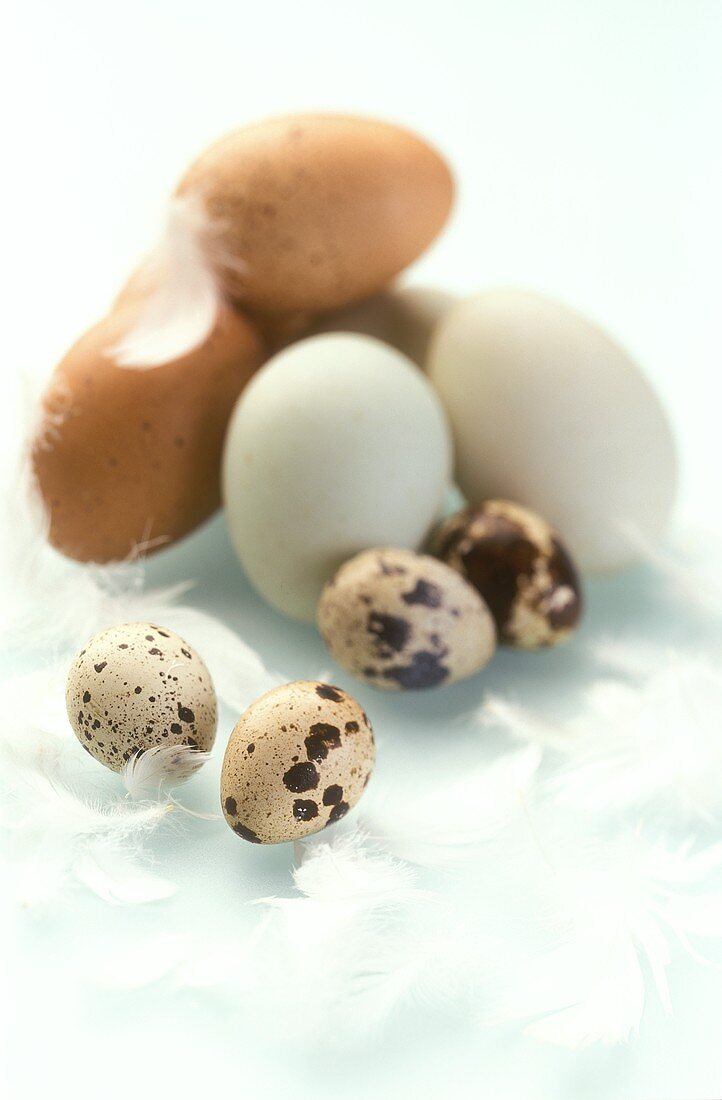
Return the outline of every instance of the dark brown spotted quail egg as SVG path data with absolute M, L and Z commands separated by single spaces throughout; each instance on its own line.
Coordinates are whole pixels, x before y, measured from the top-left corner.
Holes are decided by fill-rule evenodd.
M 70 724 L 84 748 L 101 763 L 115 771 L 121 771 L 130 758 L 153 747 L 186 746 L 208 752 L 214 743 L 217 721 L 217 701 L 211 677 L 202 659 L 185 640 L 170 630 L 148 623 L 128 623 L 112 627 L 94 636 L 74 660 L 69 672 L 66 689 L 66 705 Z
M 358 802 L 371 774 L 375 758 L 374 736 L 368 718 L 358 702 L 342 689 L 316 681 L 300 681 L 278 686 L 254 701 L 237 722 L 228 743 L 221 772 L 221 802 L 226 821 L 239 837 L 254 843 L 277 843 L 303 838 L 341 819 Z
M 432 557 L 400 549 L 374 549 L 360 553 L 345 563 L 323 590 L 317 613 L 318 627 L 333 659 L 357 678 L 376 687 L 389 690 L 420 689 L 451 683 L 471 676 L 487 664 L 495 649 L 495 630 L 492 617 L 483 599 L 457 572 Z
M 432 544 L 433 552 L 466 579 L 484 598 L 494 617 L 500 642 L 519 648 L 533 649 L 555 645 L 565 641 L 577 626 L 582 612 L 582 594 L 577 571 L 567 551 L 552 528 L 536 513 L 515 503 L 503 500 L 488 500 L 479 505 L 465 509 L 445 521 L 437 531 Z

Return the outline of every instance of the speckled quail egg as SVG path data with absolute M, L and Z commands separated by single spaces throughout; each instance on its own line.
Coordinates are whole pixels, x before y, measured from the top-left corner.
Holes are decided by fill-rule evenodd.
M 318 607 L 318 627 L 333 658 L 355 677 L 378 688 L 393 690 L 428 688 L 468 678 L 487 664 L 495 649 L 495 629 L 490 611 L 476 590 L 447 565 L 431 557 L 400 549 L 376 549 L 362 552 L 343 565 L 324 589 Z
M 489 499 L 478 506 L 464 509 L 443 522 L 433 539 L 432 548 L 439 557 L 469 581 L 484 598 L 494 618 L 500 642 L 520 648 L 533 649 L 554 645 L 566 640 L 578 624 L 582 610 L 582 598 L 579 578 L 571 557 L 551 527 L 536 513 L 513 502 Z
M 208 752 L 214 743 L 217 721 L 217 702 L 211 677 L 202 659 L 185 640 L 173 632 L 155 624 L 135 622 L 114 626 L 94 636 L 74 660 L 68 675 L 66 690 L 67 713 L 73 729 L 84 748 L 101 763 L 115 771 L 121 771 L 130 758 L 151 748 L 182 745 Z
M 368 718 L 358 702 L 342 689 L 318 681 L 300 681 L 277 686 L 252 703 L 240 718 L 231 735 L 224 758 L 221 775 L 221 802 L 226 821 L 237 835 L 253 843 L 277 843 L 303 838 L 341 819 L 357 803 L 369 779 L 375 760 L 374 736 Z

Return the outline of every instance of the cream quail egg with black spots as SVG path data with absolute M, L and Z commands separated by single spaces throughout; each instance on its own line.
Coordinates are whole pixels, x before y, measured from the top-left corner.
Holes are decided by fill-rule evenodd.
M 303 838 L 339 821 L 359 800 L 371 775 L 375 758 L 374 738 L 369 719 L 358 702 L 344 690 L 319 681 L 299 681 L 278 686 L 254 701 L 240 718 L 231 735 L 224 758 L 221 775 L 221 803 L 227 823 L 240 838 L 255 843 L 278 843 Z
M 432 557 L 400 549 L 375 549 L 362 552 L 343 565 L 324 589 L 319 602 L 317 618 L 319 629 L 333 659 L 358 679 L 384 690 L 427 689 L 465 679 L 485 666 L 494 652 L 496 639 L 493 619 L 483 597 L 454 570 Z
M 213 746 L 217 723 L 217 703 L 211 676 L 200 656 L 185 640 L 173 632 L 154 624 L 137 622 L 114 626 L 94 636 L 74 660 L 69 672 L 66 689 L 66 708 L 71 725 L 82 746 L 102 764 L 115 771 L 121 771 L 130 759 L 139 753 L 155 747 L 185 746 L 206 752 Z

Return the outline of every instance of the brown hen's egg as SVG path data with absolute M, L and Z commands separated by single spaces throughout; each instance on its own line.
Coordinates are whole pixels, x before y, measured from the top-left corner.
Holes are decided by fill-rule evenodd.
M 32 446 L 32 469 L 49 518 L 49 540 L 59 551 L 80 561 L 106 562 L 125 559 L 140 550 L 151 551 L 181 538 L 209 517 L 219 507 L 221 454 L 226 427 L 236 399 L 264 357 L 264 345 L 254 326 L 222 303 L 211 332 L 200 345 L 179 358 L 149 368 L 120 366 L 111 356 L 115 346 L 136 323 L 143 305 L 140 297 L 101 321 L 81 338 L 57 367 L 44 397 L 41 422 Z
M 343 565 L 324 589 L 319 602 L 317 618 L 319 629 L 331 655 L 340 665 L 362 681 L 387 690 L 422 689 L 451 683 L 473 675 L 488 663 L 495 649 L 495 629 L 489 610 L 477 592 L 452 569 L 433 558 L 402 549 L 375 549 L 360 553 Z
M 114 771 L 121 771 L 131 758 L 150 749 L 184 746 L 206 752 L 211 749 L 215 738 L 217 718 L 216 696 L 209 672 L 199 655 L 184 639 L 168 629 L 142 622 L 114 626 L 94 636 L 74 660 L 68 675 L 66 690 L 66 708 L 71 725 L 82 746 L 98 761 Z
M 276 687 L 253 702 L 237 722 L 228 743 L 221 771 L 221 802 L 226 821 L 239 837 L 254 843 L 277 843 L 303 838 L 339 820 L 358 802 L 371 774 L 375 758 L 374 737 L 369 721 L 359 703 L 342 689 L 316 681 L 299 681 Z
M 488 500 L 477 506 L 467 508 L 446 520 L 434 535 L 432 551 L 471 583 L 488 604 L 495 621 L 500 641 L 518 648 L 533 649 L 555 645 L 565 641 L 577 626 L 582 612 L 582 594 L 577 571 L 567 551 L 549 525 L 534 512 L 510 501 Z
M 246 311 L 248 316 L 261 333 L 270 355 L 305 337 L 312 327 L 315 316 L 306 312 L 265 313 L 261 312 Z
M 330 115 L 299 115 L 263 121 L 231 133 L 202 153 L 179 184 L 178 196 L 198 197 L 204 203 L 207 217 L 206 249 L 230 296 L 250 309 L 270 312 L 331 310 L 376 292 L 424 251 L 444 225 L 452 204 L 453 182 L 447 165 L 431 147 L 410 132 L 378 120 Z

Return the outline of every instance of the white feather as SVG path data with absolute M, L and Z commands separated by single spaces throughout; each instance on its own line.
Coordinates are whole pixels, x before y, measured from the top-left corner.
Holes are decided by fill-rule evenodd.
M 66 652 L 68 660 L 96 633 L 120 622 L 159 622 L 176 631 L 198 651 L 209 668 L 218 695 L 232 710 L 242 711 L 254 698 L 286 679 L 280 674 L 269 672 L 250 645 L 212 615 L 179 602 L 192 585 L 192 581 L 147 590 L 142 560 L 106 566 L 81 565 L 64 558 L 47 545 L 41 520 L 19 505 L 8 516 L 9 571 L 14 579 L 0 630 L 0 648 L 16 653 L 31 649 L 36 660 Z
M 537 1039 L 557 1045 L 577 1049 L 599 1042 L 610 1044 L 624 1042 L 638 1032 L 645 1002 L 644 978 L 638 956 L 630 937 L 622 932 L 615 938 L 604 932 L 597 936 L 592 928 L 582 933 L 535 961 L 528 969 L 525 978 L 529 998 L 525 1015 L 538 1017 L 526 1023 L 525 1031 Z
M 642 688 L 616 688 L 608 694 L 602 685 L 592 694 L 585 720 L 586 728 L 566 767 L 561 770 L 556 780 L 561 799 L 571 804 L 586 806 L 590 811 L 648 806 L 660 814 L 712 820 L 722 812 L 722 675 L 705 662 L 675 660 L 652 676 Z
M 395 1013 L 415 1007 L 433 1011 L 453 1006 L 460 1019 L 475 1010 L 484 1026 L 517 1025 L 541 1041 L 571 1047 L 626 1041 L 639 1030 L 645 1004 L 654 988 L 666 1008 L 671 1003 L 666 974 L 676 942 L 693 953 L 699 936 L 720 936 L 722 844 L 696 850 L 649 840 L 634 829 L 598 833 L 599 820 L 562 812 L 552 798 L 539 796 L 531 783 L 516 814 L 507 814 L 492 836 L 475 848 L 476 860 L 437 862 L 432 871 L 443 870 L 443 898 L 428 886 L 428 870 L 414 870 L 361 830 L 340 826 L 334 834 L 303 841 L 301 864 L 293 871 L 297 895 L 258 899 L 265 912 L 257 922 L 212 945 L 200 940 L 147 946 L 121 965 L 112 984 L 135 989 L 158 980 L 221 997 L 235 1011 L 243 1010 L 252 998 L 255 1024 L 288 1030 L 288 1042 L 302 1047 L 309 1039 L 337 1046 L 370 1041 Z
M 120 839 L 139 835 L 157 825 L 172 808 L 172 804 L 155 802 L 132 803 L 121 797 L 106 797 L 92 796 L 64 782 L 54 753 L 46 753 L 40 736 L 34 759 L 26 753 L 17 752 L 7 744 L 3 745 L 1 756 L 5 771 L 3 779 L 13 803 L 13 810 L 7 812 L 5 823 L 12 831 L 41 842 L 46 832 L 71 839 L 84 837 L 111 836 Z
M 206 933 L 193 934 L 170 932 L 152 933 L 133 941 L 131 946 L 124 949 L 121 944 L 110 954 L 105 948 L 91 956 L 87 964 L 88 976 L 93 985 L 135 994 L 158 983 L 165 983 L 172 989 L 197 991 L 206 997 L 213 996 L 236 1013 L 248 1007 L 250 996 L 256 1006 L 263 1000 L 264 991 L 259 968 L 263 969 L 264 952 L 273 950 L 273 939 L 265 940 L 274 914 L 267 913 L 260 916 L 249 930 L 245 927 L 234 936 L 215 934 L 210 938 Z
M 188 780 L 210 758 L 210 754 L 186 745 L 176 746 L 154 746 L 146 750 L 134 753 L 123 767 L 122 778 L 123 784 L 132 798 L 159 796 L 162 789 L 171 788 Z
M 722 902 L 722 846 L 717 845 L 690 858 L 688 850 L 671 848 L 632 830 L 596 835 L 594 820 L 576 816 L 575 828 L 552 799 L 533 808 L 527 819 L 530 860 L 518 862 L 526 877 L 526 903 L 536 907 L 541 917 L 539 932 L 546 930 L 547 945 L 520 960 L 503 953 L 494 983 L 497 991 L 496 1005 L 481 1014 L 484 1024 L 519 1023 L 533 1036 L 558 1045 L 573 1047 L 624 1041 L 638 1031 L 649 991 L 648 973 L 664 1008 L 670 1011 L 671 1001 L 666 974 L 675 940 L 692 952 L 691 940 L 708 929 Z
M 260 898 L 261 903 L 281 909 L 299 909 L 299 902 L 305 901 L 339 907 L 344 910 L 381 908 L 388 904 L 395 905 L 404 901 L 414 889 L 414 874 L 410 868 L 369 841 L 365 833 L 359 829 L 345 832 L 338 829 L 332 839 L 323 838 L 303 844 L 302 861 L 293 874 L 294 883 L 302 898 Z
M 172 805 L 168 802 L 131 803 L 112 790 L 104 789 L 97 765 L 79 751 L 75 738 L 16 723 L 5 727 L 0 742 L 1 782 L 4 798 L 1 824 L 9 834 L 8 853 L 13 864 L 14 893 L 24 905 L 49 904 L 68 883 L 79 879 L 89 885 L 89 852 L 103 852 L 115 851 L 130 861 L 140 858 L 140 842 L 164 820 Z
M 207 949 L 203 940 L 175 932 L 164 932 L 136 937 L 130 949 L 124 949 L 123 945 L 116 945 L 110 953 L 105 945 L 87 959 L 85 965 L 85 978 L 91 986 L 112 990 L 116 993 L 129 993 L 136 997 L 138 992 L 164 981 L 174 981 L 176 973 L 181 974 L 185 962 L 191 954 L 198 956 Z M 179 985 L 190 984 L 181 978 Z
M 696 535 L 697 545 L 705 545 L 705 557 L 712 567 L 705 567 L 698 561 L 692 561 L 678 548 L 673 549 L 662 546 L 645 536 L 636 524 L 626 521 L 621 532 L 635 553 L 658 573 L 672 592 L 687 607 L 691 606 L 707 615 L 722 612 L 722 589 L 716 564 L 719 560 L 720 540 L 717 532 L 697 530 Z
M 137 288 L 143 295 L 143 305 L 137 320 L 118 343 L 108 350 L 107 355 L 122 367 L 148 369 L 181 358 L 203 343 L 209 336 L 215 324 L 221 300 L 221 294 L 208 248 L 209 234 L 208 218 L 203 202 L 194 197 L 175 198 L 170 204 L 164 237 L 144 268 L 143 284 Z
M 141 904 L 167 899 L 177 892 L 177 886 L 165 878 L 150 874 L 135 860 L 130 859 L 124 854 L 104 845 L 92 845 L 82 850 L 74 861 L 72 869 L 77 880 L 107 903 L 120 905 Z
M 574 719 L 553 723 L 503 699 L 490 699 L 477 717 L 483 727 L 490 725 L 558 754 L 555 784 L 560 802 L 590 812 L 620 811 L 643 808 L 662 816 L 713 821 L 722 811 L 722 674 L 709 659 L 659 651 L 651 669 L 644 674 L 637 668 L 633 679 L 598 678 L 588 689 Z
M 417 893 L 413 869 L 384 852 L 360 831 L 337 831 L 332 839 L 305 844 L 303 860 L 293 875 L 300 896 L 264 898 L 263 903 L 277 913 L 272 964 L 264 977 L 292 1018 L 302 1009 L 304 1034 L 317 1029 L 325 1019 L 333 1018 L 335 1042 L 348 1041 L 350 1028 L 358 1034 L 373 1023 L 361 1008 L 356 995 L 363 988 L 365 1004 L 375 1013 L 374 995 L 367 997 L 369 983 L 380 988 L 394 972 L 398 978 L 405 964 L 399 949 L 405 943 Z M 315 988 L 312 1001 L 306 996 L 310 987 Z
M 562 749 L 568 745 L 569 735 L 559 726 L 511 700 L 489 693 L 480 707 L 471 718 L 484 731 L 490 729 L 499 729 L 517 739 L 537 746 L 541 749 Z
M 449 865 L 456 861 L 478 858 L 478 846 L 498 835 L 508 821 L 520 812 L 520 800 L 533 782 L 541 759 L 541 753 L 535 745 L 505 754 L 486 767 L 443 787 L 435 787 L 432 801 L 425 795 L 419 797 L 417 790 L 406 798 L 395 785 L 392 799 L 368 809 L 361 807 L 361 820 L 370 837 L 401 858 L 420 865 Z

